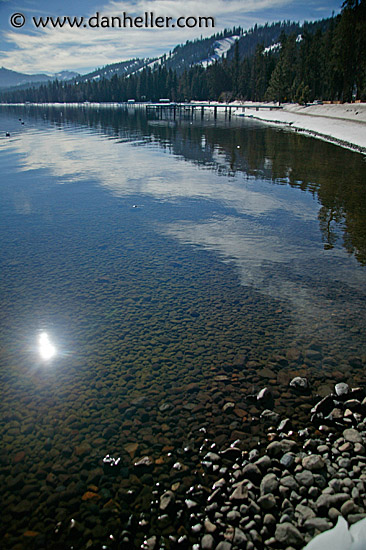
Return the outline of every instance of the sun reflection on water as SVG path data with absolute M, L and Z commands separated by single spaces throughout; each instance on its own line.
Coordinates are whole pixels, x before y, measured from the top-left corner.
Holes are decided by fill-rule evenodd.
M 47 361 L 51 359 L 55 356 L 57 352 L 56 348 L 52 343 L 50 340 L 49 335 L 45 332 L 41 332 L 38 339 L 38 350 L 40 355 L 43 360 Z

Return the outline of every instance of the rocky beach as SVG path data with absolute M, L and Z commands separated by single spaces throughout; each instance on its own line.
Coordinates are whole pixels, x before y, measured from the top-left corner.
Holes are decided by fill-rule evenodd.
M 221 550 L 302 549 L 314 536 L 331 528 L 341 514 L 351 525 L 366 516 L 365 484 L 366 480 L 366 395 L 362 386 L 364 359 L 355 357 L 339 371 L 332 369 L 332 380 L 314 368 L 321 357 L 321 351 L 315 346 L 304 355 L 298 349 L 289 349 L 286 356 L 277 356 L 266 362 L 251 360 L 213 370 L 209 384 L 197 383 L 172 387 L 170 396 L 151 392 L 138 399 L 120 402 L 115 409 L 116 417 L 114 423 L 103 420 L 106 415 L 100 408 L 100 422 L 104 425 L 102 438 L 93 438 L 93 419 L 87 424 L 72 413 L 66 420 L 71 445 L 58 445 L 56 436 L 43 440 L 38 464 L 29 464 L 26 449 L 11 456 L 2 454 L 1 480 L 7 487 L 7 512 L 2 518 L 7 530 L 4 537 L 5 547 L 17 550 L 24 548 L 115 548 Z M 18 430 L 25 434 L 33 428 L 8 413 L 5 441 Z M 28 518 L 32 501 L 37 503 L 37 518 L 29 524 Z M 120 445 L 121 438 L 129 442 Z

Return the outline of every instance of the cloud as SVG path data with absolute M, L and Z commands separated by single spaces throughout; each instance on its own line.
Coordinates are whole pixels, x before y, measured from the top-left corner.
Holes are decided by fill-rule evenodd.
M 200 36 L 209 36 L 225 28 L 240 25 L 250 27 L 256 22 L 260 23 L 264 10 L 282 8 L 290 4 L 290 0 L 249 0 L 244 3 L 242 0 L 212 0 L 209 5 L 205 6 L 195 0 L 178 1 L 174 0 L 140 0 L 136 2 L 118 2 L 113 0 L 97 9 L 102 16 L 120 16 L 124 13 L 133 16 L 140 16 L 147 12 L 153 12 L 155 16 L 171 17 L 175 19 L 181 16 L 203 16 L 215 18 L 215 28 L 169 29 L 79 28 L 71 27 L 37 29 L 32 22 L 32 16 L 56 15 L 54 6 L 47 12 L 23 10 L 27 18 L 26 25 L 21 29 L 8 30 L 3 33 L 3 38 L 8 44 L 7 50 L 0 52 L 3 65 L 12 68 L 16 67 L 18 71 L 30 73 L 41 72 L 55 72 L 64 69 L 85 70 L 91 66 L 95 67 L 135 57 L 154 57 L 164 53 L 178 44 Z M 95 12 L 79 13 L 78 16 L 88 17 L 95 16 Z M 58 8 L 58 15 L 65 15 L 65 7 Z M 67 15 L 76 15 L 74 9 Z

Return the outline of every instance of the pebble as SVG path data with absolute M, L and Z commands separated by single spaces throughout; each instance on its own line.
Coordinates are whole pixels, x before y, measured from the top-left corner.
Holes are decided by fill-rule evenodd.
M 239 483 L 232 493 L 229 498 L 229 500 L 233 501 L 240 502 L 244 500 L 247 500 L 248 496 L 248 489 L 247 482 L 246 480 L 244 481 Z
M 346 396 L 349 392 L 350 389 L 348 384 L 342 382 L 335 385 L 335 392 L 338 397 Z
M 289 386 L 296 390 L 300 392 L 307 392 L 309 388 L 309 383 L 306 377 L 295 377 L 290 381 Z
M 344 516 L 348 516 L 348 515 L 357 511 L 357 507 L 353 500 L 347 500 L 347 501 L 343 503 L 340 509 L 342 515 Z
M 213 536 L 210 534 L 206 534 L 202 537 L 201 542 L 201 546 L 202 550 L 213 550 L 215 542 Z
M 288 488 L 293 490 L 297 490 L 299 488 L 299 484 L 298 483 L 293 476 L 288 475 L 283 477 L 280 480 L 280 484 Z
M 170 490 L 161 495 L 160 500 L 160 511 L 164 512 L 168 512 L 174 508 L 175 500 L 175 495 L 172 490 L 171 492 Z
M 297 513 L 298 513 L 300 517 L 306 520 L 313 518 L 317 517 L 316 516 L 315 512 L 308 506 L 302 504 L 298 504 L 295 509 Z
M 239 547 L 248 540 L 245 534 L 240 528 L 236 527 L 234 531 L 234 535 L 233 540 L 234 545 L 238 545 Z
M 295 478 L 298 483 L 306 487 L 311 487 L 314 483 L 314 476 L 312 472 L 308 470 L 304 470 L 295 474 Z
M 260 469 L 259 469 L 258 465 L 250 463 L 243 468 L 242 473 L 243 477 L 255 483 L 259 483 L 262 477 L 262 474 Z
M 332 523 L 326 519 L 317 517 L 313 517 L 311 518 L 306 520 L 304 524 L 304 528 L 309 532 L 314 535 L 314 532 L 322 532 L 332 528 Z
M 353 443 L 357 443 L 362 444 L 363 440 L 361 435 L 356 429 L 350 428 L 349 429 L 345 429 L 343 432 L 343 436 L 346 441 Z
M 269 493 L 260 497 L 257 502 L 261 509 L 267 511 L 272 509 L 276 507 L 276 500 L 273 494 Z
M 287 545 L 285 546 L 292 545 L 298 547 L 302 545 L 304 541 L 303 537 L 299 531 L 295 526 L 288 522 L 285 522 L 278 525 L 275 532 L 275 539 L 279 542 Z
M 230 542 L 226 541 L 222 541 L 217 545 L 215 550 L 231 550 L 232 548 L 232 544 Z
M 311 456 L 304 457 L 302 461 L 302 465 L 304 469 L 309 470 L 312 472 L 317 471 L 323 469 L 325 465 L 324 461 L 322 457 L 318 455 L 309 455 Z
M 264 476 L 260 484 L 260 492 L 261 496 L 262 496 L 268 493 L 274 493 L 277 491 L 279 484 L 279 480 L 278 480 L 276 475 L 272 473 L 269 473 Z

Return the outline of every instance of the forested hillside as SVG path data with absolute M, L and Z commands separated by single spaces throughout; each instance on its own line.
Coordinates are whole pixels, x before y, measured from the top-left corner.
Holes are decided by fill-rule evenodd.
M 71 83 L 56 81 L 40 87 L 1 94 L 1 100 L 11 102 L 57 102 L 107 101 L 118 102 L 133 99 L 140 101 L 157 101 L 160 97 L 169 98 L 173 101 L 198 100 L 229 100 L 237 99 L 261 101 L 265 100 L 307 102 L 317 99 L 347 101 L 354 99 L 366 99 L 366 0 L 349 0 L 343 3 L 341 14 L 334 18 L 313 23 L 306 23 L 301 27 L 297 24 L 285 23 L 256 28 L 244 33 L 237 29 L 241 37 L 226 57 L 204 68 L 201 64 L 195 64 L 182 72 L 177 64 L 174 68 L 166 63 L 153 66 L 148 66 L 128 76 L 115 75 L 109 79 L 88 80 Z M 253 41 L 255 51 L 251 53 L 247 42 L 267 28 L 280 35 L 277 44 L 263 31 L 267 41 Z M 192 42 L 189 48 L 193 58 L 197 50 Z M 247 45 L 243 54 L 245 41 Z

